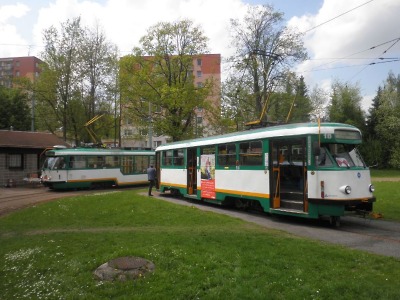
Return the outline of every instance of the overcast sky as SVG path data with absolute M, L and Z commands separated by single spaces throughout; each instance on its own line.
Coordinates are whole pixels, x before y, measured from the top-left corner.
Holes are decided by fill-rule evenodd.
M 304 40 L 310 59 L 294 69 L 299 75 L 303 75 L 310 90 L 316 85 L 328 89 L 334 79 L 360 85 L 363 98 L 363 107 L 367 109 L 379 86 L 382 86 L 390 70 L 396 75 L 400 75 L 400 0 L 209 0 L 36 0 L 0 0 L 0 57 L 9 57 L 33 55 L 40 58 L 43 42 L 42 38 L 43 30 L 52 25 L 59 26 L 61 22 L 80 15 L 84 24 L 93 27 L 96 21 L 102 26 L 108 39 L 119 47 L 121 55 L 130 53 L 133 46 L 137 46 L 139 38 L 144 35 L 149 27 L 161 21 L 174 21 L 185 18 L 193 20 L 196 25 L 200 25 L 209 39 L 210 53 L 221 53 L 223 59 L 233 52 L 230 46 L 228 30 L 230 18 L 241 18 L 245 13 L 248 5 L 271 4 L 277 10 L 283 12 L 287 24 L 305 33 Z

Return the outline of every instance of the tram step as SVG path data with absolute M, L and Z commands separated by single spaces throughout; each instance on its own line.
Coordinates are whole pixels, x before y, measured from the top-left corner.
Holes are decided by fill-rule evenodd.
M 281 199 L 280 203 L 280 207 L 283 208 L 285 208 L 299 210 L 303 211 L 303 201 L 287 199 Z
M 184 196 L 185 198 L 198 199 L 197 195 L 195 194 L 185 194 Z
M 281 198 L 285 199 L 286 200 L 291 200 L 302 201 L 303 199 L 303 194 L 302 192 L 290 191 L 281 191 Z

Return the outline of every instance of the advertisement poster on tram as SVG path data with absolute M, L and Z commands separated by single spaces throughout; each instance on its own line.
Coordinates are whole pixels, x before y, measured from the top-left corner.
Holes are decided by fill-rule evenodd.
M 214 199 L 216 198 L 215 189 L 215 155 L 213 154 L 208 154 L 206 155 L 201 155 L 201 163 L 200 167 L 201 171 L 201 197 L 204 198 L 210 199 Z

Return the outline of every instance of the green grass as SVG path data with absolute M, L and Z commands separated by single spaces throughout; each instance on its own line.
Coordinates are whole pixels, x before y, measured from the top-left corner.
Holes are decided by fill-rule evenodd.
M 275 230 L 271 230 L 233 218 L 142 196 L 132 191 L 126 191 L 68 198 L 25 209 L 0 219 L 0 299 L 258 299 L 399 299 L 400 260 L 375 255 L 338 246 L 299 238 Z M 102 263 L 121 256 L 139 256 L 153 261 L 156 266 L 155 272 L 134 282 L 100 282 L 95 280 L 92 273 Z
M 370 169 L 372 178 L 373 177 L 379 177 L 377 178 L 386 177 L 390 177 L 399 178 L 400 180 L 400 170 L 394 169 L 381 169 L 383 170 L 377 169 Z
M 377 199 L 376 203 L 374 205 L 374 212 L 378 212 L 383 214 L 384 219 L 393 220 L 400 222 L 400 191 L 399 187 L 400 181 L 400 170 L 379 170 L 371 169 L 371 174 L 373 183 L 375 187 L 375 190 L 374 194 Z M 398 178 L 398 182 L 388 181 L 377 181 L 376 178 Z
M 394 220 L 400 222 L 400 190 L 399 188 L 400 182 L 394 182 L 384 181 L 382 182 L 374 182 L 375 190 L 374 194 L 377 199 L 374 205 L 374 212 L 381 213 L 383 214 L 384 219 L 390 220 Z

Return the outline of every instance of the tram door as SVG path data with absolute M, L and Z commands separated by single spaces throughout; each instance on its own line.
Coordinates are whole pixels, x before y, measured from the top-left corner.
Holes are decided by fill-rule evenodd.
M 155 166 L 157 174 L 156 177 L 157 177 L 156 184 L 156 189 L 159 189 L 160 185 L 161 176 L 161 152 L 157 152 L 156 155 L 156 159 Z
M 306 156 L 306 142 L 305 138 L 292 138 L 290 139 L 286 139 L 272 140 L 270 145 L 271 179 L 271 185 L 270 189 L 271 193 L 271 207 L 275 209 L 279 209 L 301 211 L 307 211 L 307 179 Z
M 197 153 L 196 148 L 188 148 L 187 151 L 187 193 L 190 195 L 197 194 Z

